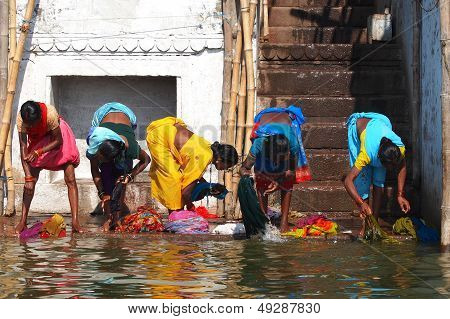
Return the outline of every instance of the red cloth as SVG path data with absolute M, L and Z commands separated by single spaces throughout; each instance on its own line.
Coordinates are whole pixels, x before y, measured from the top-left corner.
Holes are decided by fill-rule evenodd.
M 58 148 L 52 150 L 42 155 L 30 164 L 33 167 L 55 171 L 62 170 L 66 164 L 73 164 L 75 167 L 79 165 L 80 159 L 80 155 L 76 143 L 74 133 L 68 124 L 60 117 L 60 128 L 62 136 L 62 145 Z M 28 152 L 32 152 L 39 149 L 43 148 L 51 142 L 53 137 L 49 134 L 46 134 L 36 142 L 29 145 Z M 41 131 L 39 131 L 36 136 L 40 136 Z
M 217 218 L 219 217 L 215 214 L 210 214 L 207 208 L 203 206 L 200 206 L 196 208 L 195 212 L 202 217 L 206 219 L 212 219 Z
M 274 181 L 275 177 L 270 175 L 257 172 L 255 174 L 255 179 L 256 189 L 263 191 L 267 190 L 272 182 Z M 284 179 L 282 183 L 280 185 L 280 189 L 284 191 L 289 191 L 293 189 L 294 181 L 293 177 L 290 179 Z
M 27 128 L 28 141 L 29 147 L 32 147 L 36 145 L 47 133 L 47 106 L 43 103 L 38 103 L 41 111 L 41 118 L 39 122 L 31 127 Z

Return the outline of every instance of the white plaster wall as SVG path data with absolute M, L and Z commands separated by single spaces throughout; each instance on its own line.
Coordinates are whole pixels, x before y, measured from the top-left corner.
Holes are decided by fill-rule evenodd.
M 31 99 L 52 103 L 52 89 L 51 76 L 172 76 L 177 78 L 177 116 L 183 118 L 193 131 L 212 141 L 219 139 L 223 60 L 220 9 L 220 0 L 167 0 L 162 3 L 155 0 L 131 0 L 127 1 L 111 0 L 41 0 L 35 15 L 35 23 L 27 47 L 31 49 L 26 54 L 21 67 L 20 82 L 15 103 L 15 112 L 24 101 Z M 56 175 L 43 171 L 31 210 L 41 212 L 70 211 L 61 174 Z M 82 161 L 76 172 L 81 188 L 81 211 L 89 211 L 97 202 L 95 188 L 90 181 L 89 163 L 84 156 L 86 146 L 84 140 L 80 139 L 76 141 L 82 155 Z M 23 173 L 21 168 L 16 129 L 13 144 L 13 158 L 17 183 L 23 183 Z M 143 185 L 145 193 L 136 195 L 142 202 L 148 195 L 148 187 Z M 19 14 L 23 13 L 26 0 L 18 0 Z M 21 185 L 19 185 L 16 206 L 21 207 Z M 76 124 L 76 118 L 65 119 L 70 123 Z M 146 180 L 148 176 L 144 173 L 140 180 Z M 145 142 L 141 140 L 141 146 L 146 147 Z
M 442 125 L 441 102 L 440 98 L 442 81 L 440 35 L 440 21 L 439 8 L 429 13 L 422 11 L 421 49 L 421 120 L 422 126 L 421 130 L 422 154 L 422 192 L 422 211 L 429 221 L 431 221 L 436 228 L 440 230 L 440 210 L 442 199 Z M 423 4 L 425 8 L 431 8 L 435 2 L 434 0 L 424 0 Z

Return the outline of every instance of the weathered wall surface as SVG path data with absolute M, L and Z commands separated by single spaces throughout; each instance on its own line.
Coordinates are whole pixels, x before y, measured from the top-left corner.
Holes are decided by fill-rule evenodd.
M 421 174 L 422 178 L 422 213 L 435 227 L 440 228 L 440 210 L 442 199 L 442 125 L 441 102 L 440 98 L 442 83 L 442 74 L 440 36 L 440 22 L 439 7 L 430 12 L 422 11 L 421 38 L 421 120 L 422 126 L 421 130 L 422 164 Z M 435 2 L 434 0 L 424 0 L 423 4 L 425 8 L 431 8 Z
M 182 117 L 193 130 L 211 141 L 219 139 L 222 80 L 223 42 L 219 0 L 167 0 L 162 3 L 155 0 L 133 0 L 129 1 L 111 0 L 41 0 L 35 15 L 35 23 L 27 47 L 31 49 L 26 54 L 21 68 L 20 81 L 15 108 L 30 99 L 58 105 L 56 79 L 60 77 L 84 76 L 91 77 L 150 77 L 157 82 L 158 76 L 163 81 L 173 80 L 176 86 L 174 90 L 176 97 L 167 98 L 165 102 L 176 101 L 174 116 Z M 31 211 L 69 211 L 66 189 L 60 174 L 42 172 Z M 97 204 L 96 192 L 89 178 L 89 165 L 83 154 L 86 148 L 84 138 L 77 135 L 77 143 L 83 156 L 81 165 L 77 170 L 79 181 L 81 211 L 89 211 Z M 72 126 L 84 128 L 87 124 L 79 121 L 86 121 L 86 112 L 93 113 L 95 109 L 80 108 L 79 112 L 66 110 L 67 120 Z M 21 167 L 17 137 L 15 130 L 13 156 L 16 180 L 23 184 L 23 172 Z M 138 87 L 135 91 L 139 101 L 147 101 L 152 105 L 160 96 L 150 89 L 144 92 Z M 148 186 L 134 185 L 133 196 L 140 203 L 148 199 Z M 18 0 L 19 22 L 27 0 Z M 105 97 L 108 91 L 99 81 L 99 96 Z M 81 101 L 87 98 L 85 90 L 77 90 Z M 21 205 L 21 184 L 18 188 L 17 206 Z M 140 175 L 140 181 L 148 180 L 147 173 Z M 146 147 L 145 142 L 141 139 L 141 146 Z M 149 119 L 155 117 L 150 114 Z

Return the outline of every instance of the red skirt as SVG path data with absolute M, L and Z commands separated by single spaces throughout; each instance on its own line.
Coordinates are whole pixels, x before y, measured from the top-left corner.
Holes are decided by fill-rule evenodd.
M 63 170 L 67 164 L 73 164 L 75 167 L 79 165 L 80 161 L 80 155 L 76 143 L 74 133 L 68 124 L 62 119 L 60 119 L 60 128 L 62 135 L 62 145 L 58 148 L 46 153 L 42 155 L 30 164 L 32 167 L 50 170 L 54 171 Z M 53 138 L 50 134 L 46 134 L 40 141 L 33 145 L 29 145 L 28 150 L 29 153 L 42 148 L 49 144 Z

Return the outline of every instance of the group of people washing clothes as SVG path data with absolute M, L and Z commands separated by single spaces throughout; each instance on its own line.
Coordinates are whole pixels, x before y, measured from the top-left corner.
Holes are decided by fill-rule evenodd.
M 106 230 L 114 229 L 119 220 L 118 211 L 110 208 L 111 198 L 114 189 L 120 182 L 124 189 L 150 164 L 151 195 L 170 211 L 195 209 L 192 195 L 198 185 L 207 182 L 202 178 L 209 165 L 214 165 L 217 170 L 227 170 L 238 164 L 238 153 L 233 146 L 216 142 L 212 143 L 193 133 L 180 118 L 168 117 L 151 122 L 147 128 L 147 143 L 150 154 L 140 148 L 135 135 L 137 120 L 132 110 L 123 104 L 112 102 L 102 106 L 94 113 L 91 129 L 86 140 L 88 146 L 86 155 L 90 162 L 93 181 L 97 188 L 99 199 L 106 221 L 102 228 Z M 294 183 L 310 180 L 311 176 L 302 143 L 301 126 L 305 121 L 300 107 L 291 106 L 286 108 L 269 107 L 256 115 L 254 128 L 251 135 L 252 146 L 240 169 L 241 176 L 254 175 L 259 204 L 263 212 L 268 213 L 268 195 L 279 190 L 281 194 L 281 232 L 289 231 L 288 216 Z M 34 101 L 27 101 L 21 106 L 17 119 L 21 159 L 25 176 L 21 219 L 16 228 L 17 234 L 27 228 L 27 218 L 41 170 L 64 171 L 72 217 L 72 229 L 76 232 L 82 232 L 78 217 L 78 192 L 75 171 L 80 162 L 80 156 L 75 141 L 75 137 L 69 125 L 58 113 L 54 106 Z M 387 169 L 398 171 L 398 203 L 405 213 L 411 209 L 404 193 L 406 174 L 405 147 L 400 138 L 393 131 L 389 119 L 383 115 L 375 113 L 355 113 L 348 120 L 348 138 L 351 169 L 344 181 L 348 193 L 358 206 L 362 217 L 372 214 L 379 216 L 383 190 Z M 226 192 L 225 186 L 211 183 L 210 194 L 217 195 Z M 120 211 L 126 211 L 123 190 L 120 200 Z M 373 201 L 370 207 L 369 200 L 370 186 L 373 185 Z M 138 163 L 133 167 L 135 159 Z

